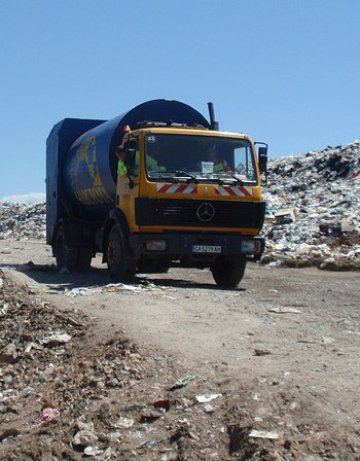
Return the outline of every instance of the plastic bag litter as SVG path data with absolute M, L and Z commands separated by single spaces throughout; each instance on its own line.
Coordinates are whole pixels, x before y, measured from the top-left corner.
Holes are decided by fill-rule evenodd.
M 129 285 L 121 283 L 118 283 L 114 284 L 109 284 L 102 288 L 101 291 L 111 292 L 124 291 L 139 291 L 140 288 L 136 286 L 132 285 Z
M 60 413 L 59 410 L 53 408 L 47 407 L 42 410 L 39 416 L 39 421 L 41 424 L 55 420 L 59 418 L 60 417 Z
M 207 394 L 199 395 L 195 396 L 196 401 L 199 403 L 208 403 L 213 400 L 217 398 L 222 396 L 222 394 L 220 393 L 209 393 Z
M 262 438 L 266 439 L 275 440 L 279 438 L 279 434 L 276 432 L 272 431 L 268 431 L 262 430 L 252 429 L 250 433 L 249 432 L 249 437 L 254 438 Z
M 100 293 L 102 289 L 98 288 L 97 288 L 77 287 L 75 288 L 70 289 L 66 288 L 65 291 L 65 295 L 70 297 L 83 296 L 90 295 L 96 293 Z
M 187 385 L 191 381 L 195 379 L 195 375 L 187 375 L 177 380 L 172 386 L 167 389 L 169 390 L 175 390 L 183 387 Z
M 288 314 L 286 313 L 295 314 L 302 314 L 302 311 L 299 310 L 291 307 L 275 307 L 270 309 L 269 308 L 268 312 L 279 314 Z
M 113 284 L 112 283 L 102 287 L 76 287 L 71 289 L 67 288 L 65 290 L 65 295 L 73 298 L 79 296 L 88 296 L 94 294 L 106 292 L 112 292 L 129 291 L 134 292 L 142 290 L 140 287 L 121 283 Z
M 122 429 L 126 429 L 130 428 L 134 425 L 134 421 L 132 418 L 124 417 L 120 417 L 116 422 L 111 425 L 114 428 Z

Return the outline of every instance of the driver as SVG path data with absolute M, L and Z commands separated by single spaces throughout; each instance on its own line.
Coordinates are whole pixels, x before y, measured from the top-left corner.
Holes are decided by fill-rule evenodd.
M 210 155 L 211 160 L 213 163 L 213 172 L 216 173 L 225 172 L 229 172 L 231 173 L 232 171 L 229 165 L 226 160 L 222 158 L 217 148 L 215 147 L 214 147 Z

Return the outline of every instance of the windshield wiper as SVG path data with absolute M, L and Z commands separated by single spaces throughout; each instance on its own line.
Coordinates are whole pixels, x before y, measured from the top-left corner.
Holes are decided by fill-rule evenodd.
M 228 173 L 224 173 L 226 174 L 218 174 L 215 176 L 211 177 L 212 180 L 216 180 L 221 184 L 225 184 L 229 182 L 233 183 L 235 181 L 237 185 L 243 186 L 244 184 L 243 180 L 242 180 L 236 176 Z
M 178 183 L 184 181 L 188 181 L 192 180 L 196 183 L 198 183 L 199 182 L 196 176 L 192 175 L 192 174 L 185 171 L 179 170 L 181 171 L 176 171 L 175 173 L 171 172 L 153 172 L 149 173 L 149 178 L 154 179 L 166 181 L 174 183 Z
M 231 180 L 235 180 L 236 184 L 243 186 L 244 184 L 244 182 L 239 178 L 234 175 L 228 174 L 225 176 L 227 177 L 219 178 L 221 182 L 226 182 L 227 179 Z
M 149 178 L 153 179 L 164 180 L 170 182 L 177 182 L 177 178 L 167 172 L 152 172 L 148 174 Z
M 188 172 L 183 170 L 177 170 L 175 173 L 178 178 L 179 175 L 184 176 L 193 180 L 194 180 L 195 183 L 198 183 L 199 181 L 196 176 L 195 176 Z

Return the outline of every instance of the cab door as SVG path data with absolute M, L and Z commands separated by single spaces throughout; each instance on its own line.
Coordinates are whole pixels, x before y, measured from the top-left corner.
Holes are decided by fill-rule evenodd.
M 125 171 L 123 168 L 121 173 L 118 173 L 117 180 L 116 202 L 116 206 L 124 213 L 131 232 L 134 232 L 138 230 L 135 219 L 135 201 L 139 194 L 140 171 L 142 166 L 141 157 L 140 144 L 137 137 L 132 137 L 131 139 L 125 142 L 125 156 L 124 160 L 125 166 Z

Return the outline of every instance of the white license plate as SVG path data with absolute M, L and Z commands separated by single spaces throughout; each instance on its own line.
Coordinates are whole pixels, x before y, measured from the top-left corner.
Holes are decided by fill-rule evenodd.
M 193 253 L 208 253 L 217 254 L 221 253 L 222 248 L 220 247 L 222 246 L 208 245 L 193 245 L 192 249 Z

